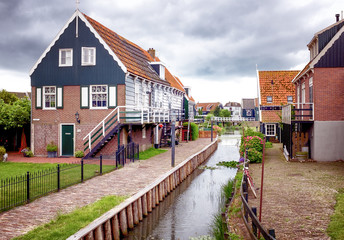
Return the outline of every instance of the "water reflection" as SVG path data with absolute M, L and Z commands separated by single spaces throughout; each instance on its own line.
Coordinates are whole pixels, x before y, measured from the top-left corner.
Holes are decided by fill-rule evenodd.
M 236 173 L 236 169 L 232 169 L 221 167 L 214 170 L 205 170 L 197 169 L 183 182 L 172 192 L 138 225 L 131 231 L 126 239 L 189 239 L 189 237 L 194 237 L 204 235 L 210 235 L 210 226 L 212 222 L 212 216 L 218 212 L 221 192 L 221 186 L 226 183 L 229 179 L 234 177 Z M 205 164 L 210 167 L 215 167 L 217 162 L 224 161 L 239 160 L 239 155 L 237 146 L 240 139 L 240 135 L 224 135 L 219 143 L 218 148 Z

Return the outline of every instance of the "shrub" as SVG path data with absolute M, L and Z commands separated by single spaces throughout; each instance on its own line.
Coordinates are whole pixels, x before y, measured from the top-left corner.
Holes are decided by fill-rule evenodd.
M 80 150 L 75 152 L 75 156 L 76 158 L 80 158 L 84 157 L 84 152 Z
M 26 152 L 26 156 L 29 157 L 33 157 L 34 155 L 32 151 L 30 150 L 29 150 Z
M 48 144 L 46 148 L 48 152 L 56 152 L 57 150 L 57 145 L 55 145 L 53 141 L 49 144 Z
M 192 139 L 193 141 L 197 139 L 198 139 L 199 135 L 199 130 L 197 124 L 196 124 L 192 122 L 190 122 L 190 131 L 192 135 Z M 182 126 L 186 126 L 186 127 L 188 126 L 188 122 L 186 122 L 182 124 L 184 125 Z
M 265 145 L 266 148 L 272 148 L 273 147 L 271 142 L 266 142 Z
M 3 156 L 6 152 L 6 149 L 2 146 L 0 146 L 0 162 L 2 160 Z
M 24 157 L 33 157 L 34 155 L 32 151 L 31 151 L 29 147 L 25 148 L 21 151 L 24 155 Z
M 251 148 L 247 150 L 249 151 L 248 152 L 247 157 L 250 161 L 252 163 L 261 163 L 262 161 L 262 152 L 257 151 L 255 148 Z

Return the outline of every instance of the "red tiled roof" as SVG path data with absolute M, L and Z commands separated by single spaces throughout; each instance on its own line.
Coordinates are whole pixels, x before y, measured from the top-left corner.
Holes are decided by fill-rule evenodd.
M 165 69 L 165 77 L 167 81 L 171 84 L 171 86 L 183 92 L 185 92 L 185 91 L 182 84 L 181 83 L 178 78 L 173 76 L 166 67 Z
M 222 103 L 219 102 L 216 102 L 212 103 L 197 103 L 196 105 L 196 109 L 200 108 L 201 107 L 203 111 L 209 111 L 216 110 L 214 109 Z
M 295 96 L 295 87 L 292 81 L 295 77 L 300 71 L 259 71 L 259 81 L 261 101 L 261 105 L 279 105 L 287 103 L 287 96 Z M 267 96 L 272 96 L 272 103 L 267 103 Z M 273 80 L 273 85 L 272 83 Z
M 125 66 L 129 72 L 144 78 L 148 80 L 153 80 L 161 82 L 166 84 L 167 83 L 160 79 L 158 75 L 150 66 L 149 62 L 160 60 L 157 58 L 153 59 L 148 52 L 144 50 L 137 45 L 133 43 L 109 29 L 85 14 L 83 14 L 87 20 L 111 49 L 119 59 Z
M 282 114 L 281 111 L 273 110 L 267 111 L 263 110 L 261 114 L 262 114 L 262 122 L 269 123 L 273 123 L 282 121 L 280 120 L 282 119 L 278 116 Z

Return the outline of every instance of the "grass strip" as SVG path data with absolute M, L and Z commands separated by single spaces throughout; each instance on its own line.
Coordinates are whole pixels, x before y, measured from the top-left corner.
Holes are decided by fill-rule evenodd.
M 128 197 L 125 196 L 107 196 L 94 203 L 81 208 L 77 209 L 72 212 L 68 214 L 59 214 L 56 219 L 51 221 L 51 222 L 38 227 L 24 235 L 18 237 L 13 239 L 22 240 L 32 240 L 45 239 L 54 240 L 65 239 L 78 231 L 102 215 L 106 212 L 118 205 L 122 202 Z
M 336 202 L 334 214 L 331 217 L 330 223 L 327 230 L 328 235 L 334 240 L 344 239 L 344 188 L 340 189 L 336 197 Z
M 139 156 L 139 160 L 145 160 L 160 154 L 165 152 L 168 150 L 162 149 L 158 149 L 151 147 L 153 148 L 150 148 L 144 151 L 140 152 Z

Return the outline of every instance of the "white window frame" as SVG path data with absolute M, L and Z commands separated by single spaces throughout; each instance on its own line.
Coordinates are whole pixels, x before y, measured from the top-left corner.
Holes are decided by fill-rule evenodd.
M 92 66 L 96 65 L 96 48 L 94 47 L 82 47 L 82 52 L 81 50 L 82 57 L 81 55 L 82 66 Z M 92 54 L 93 51 L 93 56 Z
M 305 82 L 302 83 L 301 96 L 301 103 L 305 103 L 306 96 L 305 95 L 306 91 L 305 90 Z
M 139 107 L 140 105 L 140 84 L 138 80 L 135 80 L 134 85 L 135 91 L 134 89 L 135 93 L 135 106 Z
M 273 97 L 271 96 L 267 96 L 267 103 L 272 103 L 273 101 Z M 269 98 L 271 98 L 271 101 L 269 101 Z
M 66 48 L 64 49 L 59 49 L 59 67 L 68 67 L 73 66 L 73 49 L 71 48 Z M 66 53 L 65 62 L 64 64 L 63 62 L 63 56 L 62 56 L 64 52 Z M 70 56 L 67 56 L 67 53 L 70 53 Z M 70 62 L 68 62 L 68 60 L 70 57 Z
M 90 85 L 90 109 L 107 109 L 108 107 L 108 86 L 106 85 Z M 93 106 L 93 95 L 97 95 L 98 94 L 106 94 L 106 101 L 105 99 L 106 106 Z M 97 88 L 99 87 L 105 87 L 105 91 L 103 91 L 97 92 Z M 96 88 L 96 92 L 93 91 L 94 86 Z
M 274 124 L 265 124 L 265 135 L 268 136 L 276 136 L 276 125 Z M 268 127 L 273 127 L 273 129 L 274 130 L 270 129 L 268 131 Z M 273 130 L 273 135 L 272 133 L 271 135 L 272 132 Z
M 43 109 L 46 110 L 56 110 L 57 100 L 57 96 L 56 98 L 57 93 L 57 89 L 56 86 L 43 86 Z M 54 98 L 54 103 L 55 103 L 53 107 L 49 106 L 48 108 L 46 105 L 46 96 L 53 96 Z M 46 93 L 46 89 L 48 88 L 50 88 L 54 89 L 54 92 L 52 93 L 50 92 Z M 51 105 L 51 102 L 50 103 Z
M 287 103 L 293 103 L 293 96 L 287 96 Z M 291 98 L 291 102 L 290 99 L 289 98 Z

